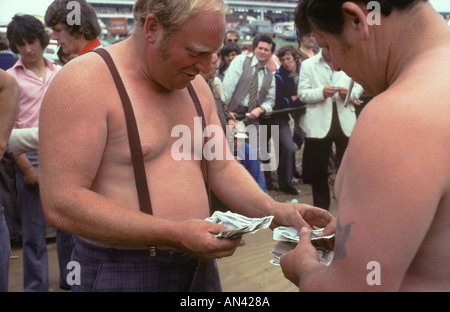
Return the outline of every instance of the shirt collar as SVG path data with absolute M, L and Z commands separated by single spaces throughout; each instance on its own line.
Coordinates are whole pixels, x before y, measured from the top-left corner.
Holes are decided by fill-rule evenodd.
M 26 67 L 23 62 L 22 58 L 20 57 L 16 63 L 11 67 L 16 68 L 21 67 L 25 69 L 26 69 Z M 43 57 L 44 59 L 45 65 L 47 68 L 51 68 L 55 66 L 56 66 L 56 62 L 51 61 L 44 57 Z
M 255 55 L 252 59 L 251 67 L 254 67 L 258 65 L 259 64 L 259 60 L 256 57 Z M 261 70 L 265 71 L 264 72 L 264 74 L 267 67 L 265 66 L 263 66 Z
M 78 56 L 80 56 L 87 53 L 88 52 L 97 48 L 101 46 L 102 44 L 99 38 L 95 38 L 95 39 L 90 41 L 85 45 L 81 51 Z
M 322 63 L 326 63 L 323 57 L 322 50 L 321 48 L 317 55 L 318 59 L 318 61 Z

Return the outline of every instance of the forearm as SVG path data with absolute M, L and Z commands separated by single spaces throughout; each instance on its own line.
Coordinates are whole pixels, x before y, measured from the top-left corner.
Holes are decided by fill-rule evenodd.
M 233 163 L 228 166 L 223 170 L 215 170 L 214 174 L 211 178 L 212 182 L 212 187 L 216 195 L 232 210 L 237 213 L 252 217 L 261 217 L 270 215 L 270 212 L 274 203 L 273 199 L 261 189 L 254 179 L 241 164 L 236 161 L 232 161 Z M 218 183 L 214 183 L 214 181 L 218 181 Z
M 29 172 L 33 167 L 33 166 L 27 157 L 26 154 L 22 154 L 18 155 L 13 155 L 13 159 L 23 174 L 25 174 Z
M 146 214 L 142 212 L 129 209 L 87 189 L 81 189 L 63 192 L 62 194 L 71 194 L 68 196 L 48 195 L 52 192 L 46 192 L 47 188 L 44 182 L 44 191 L 41 197 L 46 218 L 50 224 L 60 229 L 74 234 L 78 236 L 98 242 L 117 248 L 129 248 L 144 249 L 150 246 L 159 247 L 170 247 L 184 252 L 200 260 L 206 260 L 231 256 L 240 240 L 214 238 L 215 235 L 227 228 L 223 225 L 196 219 L 176 221 L 169 220 Z
M 68 190 L 61 189 L 55 192 L 49 191 L 45 183 L 41 186 L 43 191 L 41 196 L 44 212 L 49 223 L 57 228 L 91 240 L 110 244 L 142 247 L 149 244 L 169 246 L 175 246 L 179 240 L 178 231 L 179 227 L 174 222 L 154 217 L 138 211 L 131 210 L 116 202 L 110 200 L 90 190 L 83 188 Z
M 275 95 L 276 97 L 275 79 L 273 79 L 271 86 L 266 97 L 264 101 L 260 106 L 264 108 L 266 114 L 267 113 L 271 113 L 273 110 L 274 105 L 275 107 Z
M 311 266 L 308 270 L 304 270 L 299 273 L 299 292 L 316 292 L 335 291 L 339 291 L 336 289 L 331 289 L 330 287 L 332 283 L 325 280 L 330 276 L 327 276 L 327 267 L 318 263 Z

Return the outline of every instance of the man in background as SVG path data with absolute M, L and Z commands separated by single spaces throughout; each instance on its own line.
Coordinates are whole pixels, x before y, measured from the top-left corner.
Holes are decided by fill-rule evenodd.
M 74 9 L 67 5 L 72 0 L 55 0 L 48 8 L 45 15 L 45 24 L 52 29 L 52 39 L 57 40 L 60 47 L 66 55 L 76 54 L 80 56 L 92 50 L 101 46 L 102 44 L 98 37 L 100 35 L 101 31 L 97 16 L 93 7 L 84 0 L 79 0 L 75 1 L 80 5 L 80 23 L 78 24 L 72 20 L 71 26 L 68 22 L 68 16 Z
M 49 38 L 41 22 L 31 15 L 15 15 L 7 27 L 7 37 L 13 52 L 20 54 L 20 59 L 7 72 L 15 78 L 19 86 L 20 91 L 19 102 L 19 110 L 14 127 L 18 129 L 31 128 L 37 128 L 39 124 L 39 116 L 42 100 L 48 88 L 59 68 L 56 64 L 44 58 L 43 51 L 49 42 Z M 49 286 L 48 275 L 48 259 L 46 243 L 46 221 L 42 209 L 39 188 L 39 170 L 38 151 L 13 156 L 16 166 L 17 207 L 19 212 L 22 229 L 24 277 L 24 291 L 47 291 Z

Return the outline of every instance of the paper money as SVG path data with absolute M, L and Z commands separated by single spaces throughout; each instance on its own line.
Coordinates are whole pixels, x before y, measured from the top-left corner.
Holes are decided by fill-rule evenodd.
M 261 218 L 249 218 L 229 211 L 225 212 L 216 211 L 213 215 L 205 220 L 211 222 L 224 225 L 229 228 L 216 235 L 215 237 L 220 238 L 235 238 L 241 236 L 245 234 L 252 234 L 262 229 L 265 229 L 269 227 L 273 219 L 273 216 L 269 216 Z
M 278 242 L 275 246 L 270 252 L 274 257 L 269 261 L 274 265 L 280 266 L 280 260 L 282 255 L 296 248 L 299 241 L 299 230 L 293 226 L 289 227 L 281 226 L 273 230 L 273 239 Z M 321 263 L 328 266 L 331 262 L 334 255 L 334 251 L 325 249 L 324 248 L 316 247 Z M 314 241 L 318 241 L 322 239 L 330 239 L 334 237 L 334 234 L 326 236 L 318 236 L 319 233 L 323 232 L 324 228 L 320 229 L 316 229 L 312 231 L 311 240 Z
M 292 226 L 288 227 L 284 226 L 281 226 L 274 229 L 273 238 L 276 241 L 298 242 L 299 242 L 299 231 L 296 227 Z M 323 232 L 323 228 L 319 229 L 315 229 L 312 231 L 311 240 L 326 239 L 334 237 L 334 234 L 326 236 L 318 236 L 319 233 Z
M 269 261 L 274 265 L 280 266 L 280 260 L 282 255 L 294 249 L 297 245 L 296 243 L 284 242 L 279 241 L 269 253 L 273 255 L 274 257 Z

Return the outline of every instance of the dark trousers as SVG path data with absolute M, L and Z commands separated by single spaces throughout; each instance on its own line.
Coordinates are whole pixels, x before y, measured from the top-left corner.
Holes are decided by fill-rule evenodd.
M 293 177 L 295 168 L 295 151 L 293 138 L 290 126 L 287 120 L 279 123 L 279 132 L 280 154 L 279 164 L 278 171 L 278 181 L 280 190 L 287 189 L 294 189 L 295 187 L 292 182 Z
M 40 292 L 44 292 L 48 291 L 49 285 L 48 256 L 46 241 L 46 229 L 47 225 L 41 203 L 39 190 L 37 187 L 26 185 L 24 179 L 23 175 L 18 166 L 15 166 L 16 170 L 16 185 L 18 194 L 17 205 L 22 226 L 23 260 L 24 284 L 24 292 L 30 292 L 35 291 Z M 31 152 L 26 154 L 32 165 L 38 168 L 38 152 Z
M 330 195 L 330 191 L 328 181 L 329 174 L 328 169 L 329 160 L 332 149 L 332 144 L 335 143 L 336 147 L 336 157 L 339 166 L 343 156 L 347 147 L 349 139 L 343 132 L 340 125 L 335 105 L 334 103 L 332 123 L 330 130 L 326 137 L 321 139 L 311 138 L 307 138 L 305 145 L 305 153 L 307 153 L 310 158 L 311 162 L 312 185 L 314 206 L 328 210 L 331 202 Z
M 195 292 L 222 292 L 216 260 L 200 261 L 195 259 L 180 251 L 156 250 L 156 256 L 151 257 L 148 250 L 126 250 L 98 247 L 88 243 L 74 236 L 74 245 L 72 255 L 72 260 L 79 264 L 79 272 L 73 271 L 69 277 L 70 283 L 75 283 L 72 287 L 72 292 Z M 78 282 L 75 276 L 76 272 L 81 275 Z

